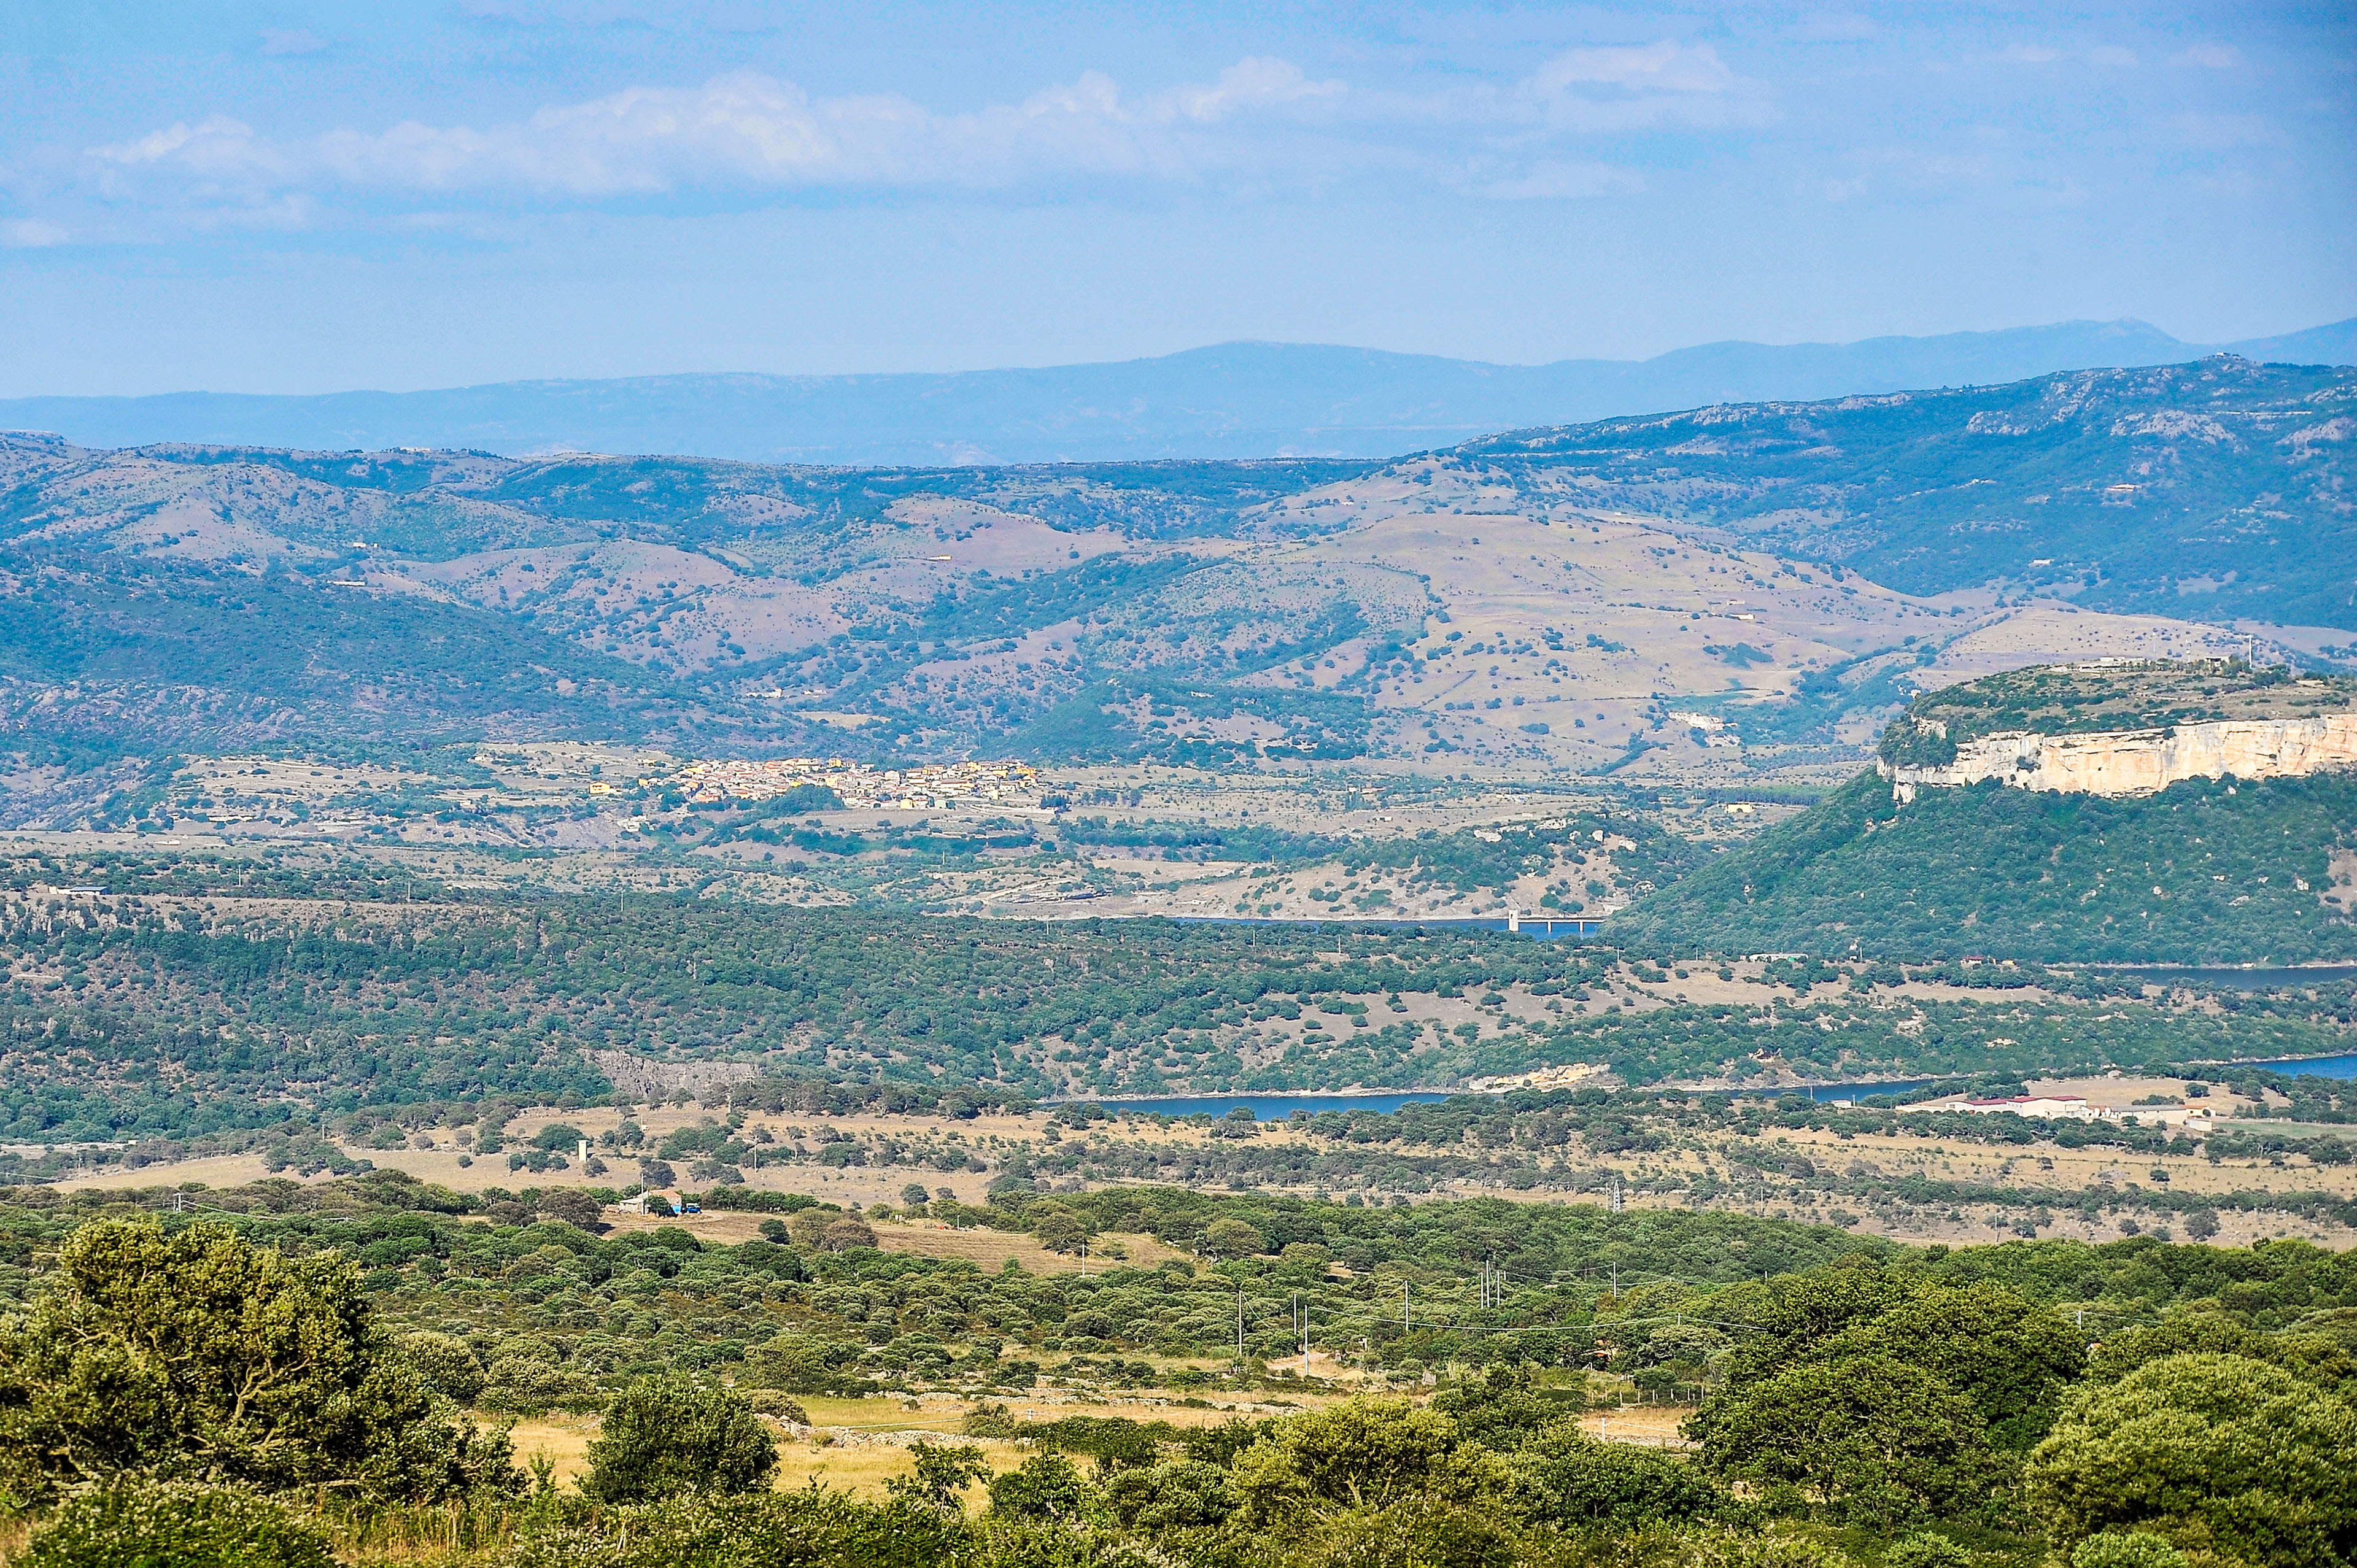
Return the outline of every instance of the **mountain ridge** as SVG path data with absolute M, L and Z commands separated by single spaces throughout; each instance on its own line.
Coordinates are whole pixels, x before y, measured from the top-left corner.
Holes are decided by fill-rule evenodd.
M 1926 681 L 2057 659 L 2231 652 L 2245 637 L 2188 617 L 2349 628 L 2347 482 L 2357 371 L 2266 367 L 2223 357 L 2184 366 L 2066 373 L 1998 387 L 1714 409 L 1504 435 L 1391 461 L 1286 459 L 906 469 L 782 467 L 702 458 L 295 452 L 168 446 L 95 453 L 50 437 L 0 437 L 0 730 L 241 741 L 291 725 L 372 734 L 401 711 L 412 728 L 554 728 L 722 744 L 841 746 L 850 714 L 862 746 L 1079 757 L 1458 757 L 1575 772 L 1650 768 L 1674 702 L 1726 731 L 1678 763 L 1728 774 L 1831 746 L 1846 759 L 1881 713 Z M 292 664 L 253 642 L 258 626 L 306 626 L 311 657 Z
M 596 380 L 532 380 L 416 392 L 255 394 L 186 392 L 143 397 L 38 397 L 0 400 L 0 426 L 54 431 L 86 447 L 112 448 L 172 442 L 338 451 L 430 447 L 531 456 L 570 450 L 824 466 L 910 466 L 1306 456 L 1381 457 L 1511 430 L 1733 403 L 1802 401 L 1964 384 L 1998 384 L 2068 370 L 2181 362 L 2216 350 L 2307 362 L 2357 363 L 2357 318 L 2297 333 L 2222 346 L 2187 344 L 2141 321 L 2086 322 L 1837 344 L 1706 343 L 1634 361 L 1577 359 L 1523 367 L 1327 345 L 1238 341 L 1127 361 L 955 372 L 802 376 L 737 371 Z

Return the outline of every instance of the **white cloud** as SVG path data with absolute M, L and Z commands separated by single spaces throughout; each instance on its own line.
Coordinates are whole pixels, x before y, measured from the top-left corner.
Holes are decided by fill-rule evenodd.
M 2098 67 L 2107 69 L 2123 69 L 2133 68 L 2138 64 L 2138 58 L 2133 50 L 2118 46 L 2100 46 L 2089 51 L 2089 61 Z
M 1762 124 L 1776 119 L 1776 108 L 1760 85 L 1738 76 L 1711 48 L 1664 40 L 1648 45 L 1578 48 L 1555 55 L 1503 95 L 1485 90 L 1451 102 L 1443 112 L 1446 117 L 1530 124 L 1557 134 L 1604 134 L 1672 126 L 1696 128 Z
M 321 51 L 327 48 L 326 40 L 307 29 L 264 28 L 260 32 L 261 50 L 264 54 L 275 56 L 306 55 Z
M 1649 46 L 1570 49 L 1544 63 L 1530 80 L 1531 88 L 1543 94 L 1555 94 L 1573 85 L 1609 85 L 1636 91 L 1661 91 L 1675 93 L 1713 93 L 1727 91 L 1737 84 L 1737 78 L 1708 46 L 1693 47 L 1665 39 Z
M 1547 161 L 1539 163 L 1524 174 L 1474 186 L 1479 194 L 1503 200 L 1574 199 L 1642 192 L 1646 183 L 1637 172 L 1608 164 Z
M 1988 153 L 1942 152 L 1916 146 L 1898 145 L 1854 150 L 1846 159 L 1852 168 L 1849 176 L 1826 177 L 1821 187 L 1824 199 L 1838 204 L 1857 200 L 1880 189 L 1935 198 L 1963 188 L 1985 185 L 1997 173 Z
M 0 244 L 11 248 L 42 248 L 64 244 L 72 238 L 67 230 L 55 224 L 30 219 L 0 221 Z
M 1159 96 L 1156 112 L 1204 123 L 1214 122 L 1238 111 L 1337 97 L 1344 93 L 1344 84 L 1338 81 L 1309 81 L 1298 68 L 1283 59 L 1250 56 L 1222 71 L 1217 81 L 1208 86 L 1186 86 Z
M 1863 42 L 1881 38 L 1884 29 L 1873 19 L 1856 13 L 1820 12 L 1807 18 L 1794 29 L 1793 36 L 1811 41 L 1828 42 Z
M 2190 145 L 2214 148 L 2271 145 L 2280 138 L 2271 123 L 2257 115 L 2220 114 L 2188 112 L 2174 115 L 2169 124 L 2180 141 Z
M 2237 49 L 2230 46 L 2205 43 L 2193 46 L 2172 57 L 2172 63 L 2214 70 L 2229 70 L 2243 64 L 2243 58 Z
M 1231 156 L 1198 138 L 1226 121 L 1341 96 L 1342 82 L 1311 81 L 1288 61 L 1255 57 L 1238 61 L 1210 83 L 1187 84 L 1132 103 L 1110 79 L 1093 71 L 1016 102 L 961 113 L 937 114 L 899 93 L 815 99 L 799 86 L 754 72 L 729 73 L 691 89 L 634 88 L 484 129 L 407 122 L 378 133 L 342 128 L 302 143 L 274 144 L 227 117 L 178 124 L 91 152 L 113 169 L 189 177 L 220 187 L 271 188 L 321 181 L 430 193 L 520 186 L 587 197 L 658 193 L 693 186 L 795 187 L 934 184 L 989 188 L 1042 176 L 1116 175 L 1191 177 Z
M 211 116 L 193 126 L 180 122 L 133 140 L 92 148 L 91 154 L 103 163 L 126 170 L 165 166 L 206 181 L 252 184 L 289 169 L 289 160 L 257 136 L 250 125 L 225 116 Z
M 2007 49 L 2005 58 L 2021 63 L 2039 65 L 2050 64 L 2061 59 L 2061 52 L 2050 47 L 2028 45 L 2016 45 Z

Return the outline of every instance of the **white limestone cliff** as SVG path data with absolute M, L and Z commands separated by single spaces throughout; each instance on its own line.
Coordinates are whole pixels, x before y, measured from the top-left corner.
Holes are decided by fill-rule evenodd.
M 2048 736 L 2031 732 L 2006 732 L 1958 744 L 1955 761 L 1941 766 L 1911 767 L 1878 763 L 1878 771 L 1893 784 L 1894 798 L 1902 803 L 1913 800 L 1921 788 L 1961 787 L 1993 779 L 2027 789 L 2116 796 L 2152 793 L 2177 782 L 2196 778 L 2251 779 L 2298 776 L 2357 765 L 2357 712 L 2302 719 L 2218 721 L 2135 731 Z

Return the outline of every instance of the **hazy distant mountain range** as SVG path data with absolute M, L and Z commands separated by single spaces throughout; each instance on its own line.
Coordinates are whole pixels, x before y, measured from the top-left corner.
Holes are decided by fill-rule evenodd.
M 41 397 L 0 401 L 0 428 L 55 432 L 87 448 L 186 442 L 329 451 L 428 447 L 523 455 L 559 453 L 664 454 L 817 465 L 941 465 L 1291 456 L 1381 456 L 1446 446 L 1488 433 L 1728 403 L 1818 399 L 1911 389 L 2006 383 L 2063 370 L 2175 364 L 2222 350 L 2273 363 L 2357 364 L 2357 318 L 2281 337 L 2224 345 L 2188 345 L 2141 321 L 2091 322 L 1831 345 L 1706 344 L 1641 361 L 1566 360 L 1542 366 L 1510 366 L 1327 346 L 1240 342 L 1126 362 L 938 374 L 806 376 L 715 373 L 595 381 L 519 381 L 449 390 L 279 396 L 189 392 L 145 397 Z

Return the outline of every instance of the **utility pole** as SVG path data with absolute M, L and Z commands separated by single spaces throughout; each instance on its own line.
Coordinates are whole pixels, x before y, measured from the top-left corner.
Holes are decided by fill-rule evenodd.
M 1237 1308 L 1237 1353 L 1238 1366 L 1242 1367 L 1245 1359 L 1244 1342 L 1244 1297 L 1243 1286 L 1239 1283 Z

